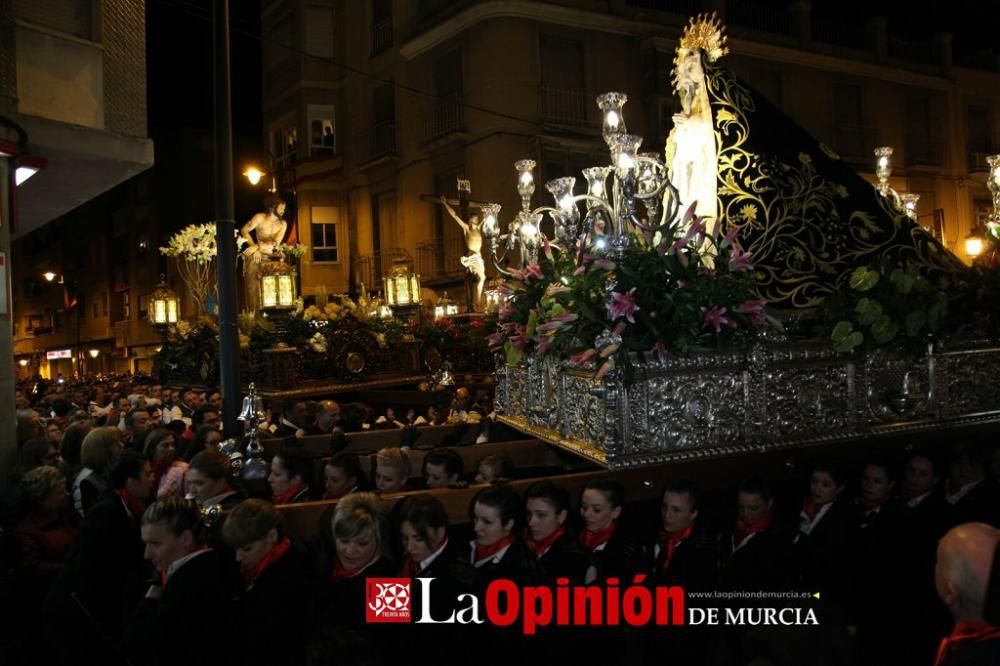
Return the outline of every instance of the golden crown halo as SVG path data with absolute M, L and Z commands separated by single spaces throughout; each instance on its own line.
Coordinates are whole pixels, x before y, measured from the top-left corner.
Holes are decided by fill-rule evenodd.
M 724 33 L 724 26 L 714 11 L 710 14 L 700 14 L 690 19 L 681 36 L 675 53 L 674 64 L 674 73 L 676 78 L 676 71 L 680 61 L 682 51 L 702 49 L 710 62 L 714 62 L 729 52 L 727 44 L 727 37 Z

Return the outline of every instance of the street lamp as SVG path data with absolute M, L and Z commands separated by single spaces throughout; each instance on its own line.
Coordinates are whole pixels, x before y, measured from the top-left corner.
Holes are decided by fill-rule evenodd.
M 45 280 L 50 283 L 54 281 L 57 276 L 57 274 L 51 271 L 47 271 L 42 274 Z
M 251 166 L 246 169 L 243 174 L 253 186 L 258 185 L 262 178 L 266 174 L 255 167 Z
M 27 367 L 28 363 L 28 359 L 20 359 L 18 362 L 19 364 L 22 368 Z
M 150 324 L 159 330 L 161 335 L 165 335 L 167 326 L 178 324 L 180 306 L 177 294 L 167 285 L 164 274 L 160 274 L 160 283 L 150 296 L 148 316 Z
M 88 352 L 90 356 L 92 359 L 96 359 L 100 354 L 100 350 L 95 348 L 91 348 Z
M 966 254 L 973 259 L 978 258 L 983 252 L 985 248 L 985 240 L 978 226 L 971 231 L 964 241 Z

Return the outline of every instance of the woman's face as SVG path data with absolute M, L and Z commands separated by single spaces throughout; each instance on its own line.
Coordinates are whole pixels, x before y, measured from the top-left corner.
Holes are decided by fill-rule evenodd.
M 407 480 L 401 468 L 393 465 L 377 464 L 375 476 L 376 488 L 379 493 L 389 493 L 401 491 L 404 487 Z
M 420 535 L 409 521 L 404 521 L 400 527 L 401 542 L 404 550 L 414 562 L 421 562 L 437 550 L 445 540 L 445 527 L 430 528 L 428 532 L 429 540 Z
M 842 486 L 838 486 L 829 472 L 822 470 L 817 470 L 812 473 L 810 483 L 810 493 L 813 501 L 819 504 L 823 504 L 836 499 L 842 489 Z
M 288 470 L 283 466 L 283 461 L 279 456 L 275 456 L 272 460 L 271 467 L 271 471 L 268 477 L 268 481 L 271 487 L 273 494 L 279 495 L 289 490 L 296 482 L 289 474 Z
M 325 493 L 328 498 L 339 498 L 349 493 L 357 484 L 355 477 L 349 477 L 344 470 L 338 467 L 329 464 L 324 467 Z
M 498 509 L 481 503 L 475 502 L 473 514 L 473 526 L 476 544 L 482 546 L 490 546 L 510 534 L 514 525 L 513 519 L 503 523 Z
M 596 489 L 586 489 L 583 494 L 581 501 L 580 512 L 586 529 L 596 532 L 608 527 L 621 514 L 621 507 L 612 507 L 604 492 Z
M 862 475 L 861 484 L 862 496 L 866 501 L 878 503 L 883 502 L 891 493 L 894 487 L 894 483 L 890 480 L 886 470 L 878 465 L 870 464 L 865 466 Z
M 526 501 L 526 507 L 529 535 L 536 541 L 541 541 L 553 534 L 566 520 L 568 513 L 564 510 L 557 513 L 551 502 L 543 498 L 532 498 Z
M 156 443 L 154 451 L 154 461 L 163 464 L 168 464 L 172 462 L 176 455 L 176 446 L 174 436 L 169 436 L 162 439 Z
M 251 569 L 272 549 L 277 542 L 277 531 L 272 529 L 262 538 L 251 542 L 236 549 L 235 553 L 237 562 L 245 569 Z
M 377 555 L 377 545 L 371 528 L 365 528 L 356 536 L 349 538 L 336 537 L 335 542 L 338 559 L 342 567 L 349 570 L 359 569 L 375 559 Z

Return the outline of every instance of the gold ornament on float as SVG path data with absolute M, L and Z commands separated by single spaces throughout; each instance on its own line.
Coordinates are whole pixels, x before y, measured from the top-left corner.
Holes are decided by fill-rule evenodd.
M 724 34 L 724 26 L 715 12 L 708 14 L 700 14 L 696 17 L 692 17 L 682 33 L 675 56 L 672 80 L 676 83 L 678 66 L 683 59 L 683 51 L 700 49 L 704 51 L 709 61 L 714 63 L 720 58 L 729 53 L 727 42 L 728 37 Z

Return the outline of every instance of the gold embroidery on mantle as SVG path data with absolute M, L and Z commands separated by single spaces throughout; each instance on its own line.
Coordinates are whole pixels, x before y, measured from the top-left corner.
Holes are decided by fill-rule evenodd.
M 714 112 L 718 167 L 718 211 L 725 230 L 740 227 L 740 247 L 749 252 L 755 268 L 758 296 L 774 304 L 797 307 L 816 307 L 826 295 L 833 293 L 855 267 L 886 259 L 919 264 L 933 272 L 960 270 L 961 264 L 926 232 L 880 196 L 872 195 L 863 187 L 850 191 L 845 185 L 827 180 L 806 151 L 812 149 L 837 163 L 840 157 L 824 144 L 803 144 L 794 163 L 787 163 L 774 154 L 758 152 L 762 146 L 752 146 L 750 118 L 757 110 L 753 94 L 727 71 L 703 58 L 711 104 Z

